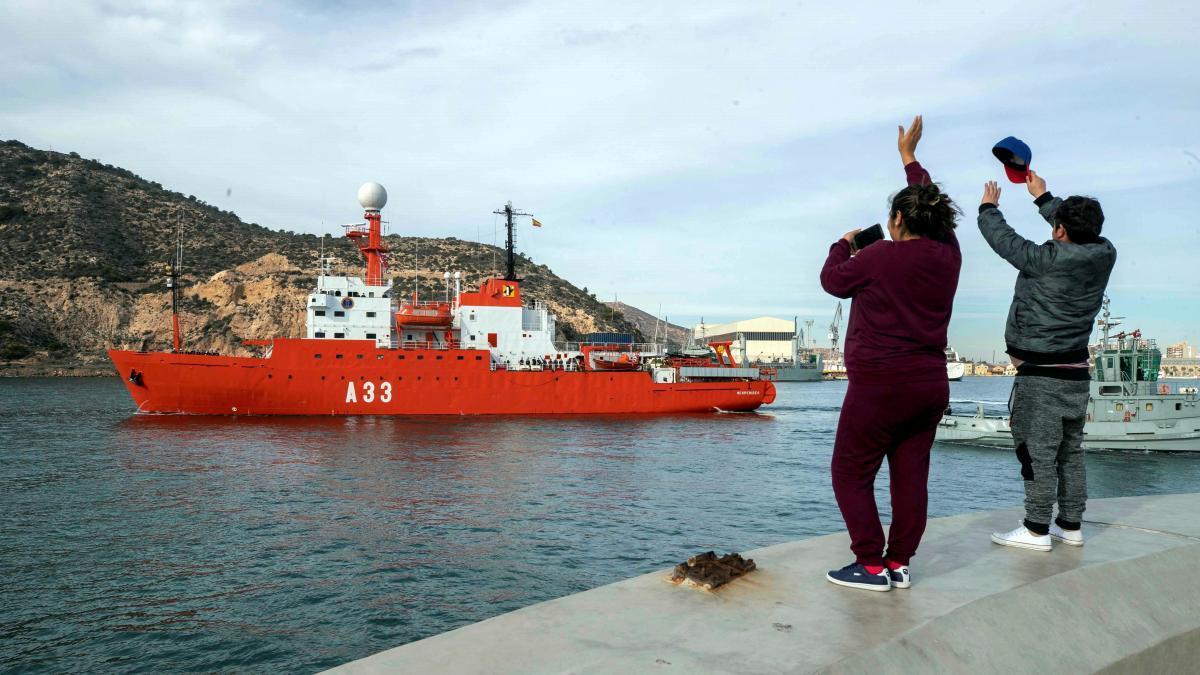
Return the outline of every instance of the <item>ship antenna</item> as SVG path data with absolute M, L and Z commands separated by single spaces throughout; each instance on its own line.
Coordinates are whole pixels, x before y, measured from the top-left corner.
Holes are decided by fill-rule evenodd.
M 516 211 L 513 209 L 512 202 L 508 201 L 502 210 L 493 211 L 496 215 L 505 215 L 507 233 L 506 248 L 506 273 L 505 280 L 510 281 L 518 281 L 515 271 L 515 243 L 514 216 L 531 216 L 532 214 Z

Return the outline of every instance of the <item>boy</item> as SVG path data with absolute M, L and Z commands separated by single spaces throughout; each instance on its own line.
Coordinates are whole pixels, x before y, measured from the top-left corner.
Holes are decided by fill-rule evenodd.
M 1005 332 L 1007 351 L 1018 371 L 1010 401 L 1011 427 L 1024 482 L 1026 516 L 1020 528 L 991 536 L 995 544 L 1050 552 L 1053 539 L 1075 546 L 1082 546 L 1081 522 L 1086 503 L 1086 482 L 1082 440 L 1089 394 L 1088 341 L 1117 255 L 1110 241 L 1100 236 L 1104 217 L 1097 199 L 1073 195 L 1065 200 L 1052 196 L 1042 178 L 1028 170 L 1025 183 L 1040 212 L 1053 228 L 1051 240 L 1039 245 L 1020 236 L 1006 222 L 998 206 L 1000 189 L 995 182 L 987 182 L 978 217 L 979 230 L 995 252 L 1019 270 Z M 1050 522 L 1056 500 L 1059 516 Z

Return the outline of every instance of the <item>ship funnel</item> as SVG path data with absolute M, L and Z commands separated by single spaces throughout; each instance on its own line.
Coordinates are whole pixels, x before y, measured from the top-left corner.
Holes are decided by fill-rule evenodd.
M 387 201 L 387 193 L 384 187 L 376 182 L 368 182 L 359 187 L 357 194 L 357 198 L 361 206 L 368 211 L 379 211 L 384 207 Z

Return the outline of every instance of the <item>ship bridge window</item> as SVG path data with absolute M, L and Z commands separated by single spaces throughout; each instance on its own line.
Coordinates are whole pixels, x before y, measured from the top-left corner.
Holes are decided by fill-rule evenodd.
M 1183 408 L 1182 407 L 1181 403 L 1177 402 L 1175 404 L 1175 410 L 1177 411 L 1179 411 Z
M 1101 386 L 1100 391 L 1100 395 L 1117 395 L 1122 392 L 1122 388 L 1118 385 L 1110 385 L 1106 386 Z
M 324 316 L 326 315 L 326 311 L 322 309 L 323 310 L 315 310 L 315 315 L 318 316 Z
M 334 293 L 334 294 L 336 297 L 340 297 L 341 296 L 341 292 L 340 290 L 336 290 Z
M 365 313 L 368 318 L 376 317 L 376 312 L 372 311 L 369 311 Z
M 369 339 L 376 339 L 376 334 L 374 333 L 366 333 L 366 338 Z
M 374 292 L 369 292 L 368 295 L 369 297 L 374 298 L 375 296 Z
M 333 338 L 340 339 L 341 339 L 345 337 L 345 333 L 335 333 Z
M 317 332 L 313 335 L 317 338 L 323 338 L 325 337 L 325 333 L 323 332 Z
M 336 317 L 343 317 L 345 316 L 345 312 L 341 310 L 335 310 L 334 315 Z

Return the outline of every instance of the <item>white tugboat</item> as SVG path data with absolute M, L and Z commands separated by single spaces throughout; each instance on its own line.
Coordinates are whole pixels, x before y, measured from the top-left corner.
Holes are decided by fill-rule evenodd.
M 1143 338 L 1139 329 L 1109 337 L 1110 329 L 1120 324 L 1121 317 L 1112 317 L 1106 297 L 1099 325 L 1103 331 L 1102 340 L 1093 360 L 1094 366 L 1083 447 L 1087 449 L 1175 451 L 1200 451 L 1200 396 L 1196 388 L 1159 381 L 1159 373 L 1162 355 L 1154 340 Z M 981 404 L 973 416 L 947 414 L 939 424 L 936 438 L 938 442 L 1012 448 L 1013 440 L 1008 418 L 984 415 Z

